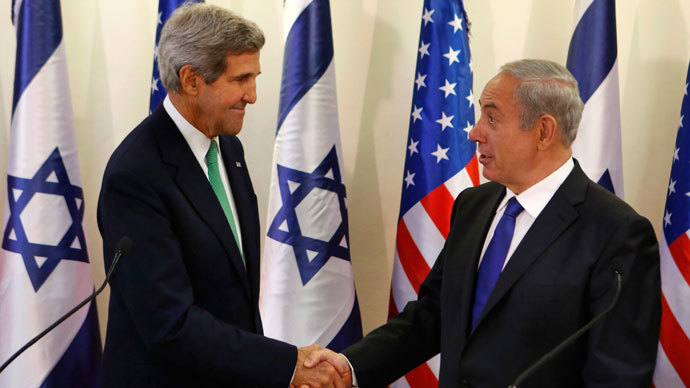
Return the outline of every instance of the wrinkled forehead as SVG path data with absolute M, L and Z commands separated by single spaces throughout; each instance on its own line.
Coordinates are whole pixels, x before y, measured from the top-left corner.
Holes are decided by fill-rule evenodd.
M 480 97 L 480 107 L 502 105 L 514 102 L 514 97 L 515 89 L 522 81 L 518 80 L 506 72 L 500 72 L 490 80 L 487 83 L 484 88 Z

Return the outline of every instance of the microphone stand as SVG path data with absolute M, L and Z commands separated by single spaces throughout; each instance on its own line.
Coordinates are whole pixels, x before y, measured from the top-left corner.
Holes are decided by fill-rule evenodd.
M 98 289 L 88 297 L 32 339 L 23 346 L 0 366 L 0 373 L 2 373 L 16 358 L 64 321 L 86 304 L 95 298 L 99 294 L 100 294 L 109 280 L 114 269 L 121 256 L 127 254 L 132 244 L 131 239 L 125 236 L 126 237 L 121 238 L 118 244 L 118 248 L 116 252 L 112 263 L 104 281 Z
M 520 374 L 513 384 L 507 388 L 516 388 L 529 376 L 549 360 L 566 348 L 587 331 L 610 311 L 616 305 L 621 291 L 622 281 L 622 273 L 619 269 L 615 269 L 617 285 L 616 291 L 612 301 L 607 308 L 589 322 L 589 323 L 582 327 L 561 343 L 556 347 L 547 353 L 531 366 Z

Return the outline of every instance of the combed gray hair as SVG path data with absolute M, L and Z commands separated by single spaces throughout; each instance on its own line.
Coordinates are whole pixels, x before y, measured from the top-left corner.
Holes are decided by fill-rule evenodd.
M 181 88 L 179 72 L 184 65 L 191 65 L 195 72 L 204 77 L 206 83 L 213 83 L 225 70 L 227 56 L 231 54 L 240 54 L 248 52 L 257 52 L 263 47 L 265 40 L 263 32 L 255 23 L 218 6 L 201 3 L 186 2 L 174 12 L 166 23 L 162 30 L 158 48 L 158 64 L 162 83 L 169 92 L 179 92 Z
M 575 140 L 584 105 L 579 95 L 578 82 L 570 72 L 563 66 L 551 61 L 536 59 L 524 59 L 504 64 L 500 70 L 507 73 L 516 79 L 522 81 L 515 89 L 515 97 L 521 109 L 520 128 L 529 129 L 542 114 L 549 114 L 555 117 L 565 145 L 570 146 Z

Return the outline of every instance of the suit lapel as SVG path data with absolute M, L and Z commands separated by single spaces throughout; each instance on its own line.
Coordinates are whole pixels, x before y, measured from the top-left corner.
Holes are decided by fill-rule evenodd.
M 164 162 L 176 167 L 176 174 L 175 179 L 176 183 L 203 220 L 208 224 L 224 248 L 231 263 L 235 268 L 238 274 L 246 273 L 240 254 L 229 225 L 221 206 L 199 164 L 185 140 L 161 104 L 152 115 L 158 115 L 160 120 L 164 125 L 154 127 L 155 136 L 160 146 L 160 151 Z M 246 276 L 239 276 L 247 296 L 251 298 L 251 294 L 248 280 Z
M 236 216 L 242 231 L 242 246 L 246 265 L 246 269 L 249 275 L 250 285 L 255 297 L 258 298 L 259 276 L 259 252 L 254 249 L 256 239 L 258 235 L 259 222 L 256 216 L 257 202 L 241 150 L 237 146 L 233 145 L 230 139 L 225 136 L 219 136 L 220 146 L 223 159 L 228 176 L 237 212 Z
M 578 217 L 578 213 L 574 206 L 584 201 L 588 180 L 576 161 L 573 170 L 537 218 L 514 252 L 506 266 L 499 277 L 479 319 L 477 326 L 481 325 L 482 320 L 518 280 L 530 266 Z

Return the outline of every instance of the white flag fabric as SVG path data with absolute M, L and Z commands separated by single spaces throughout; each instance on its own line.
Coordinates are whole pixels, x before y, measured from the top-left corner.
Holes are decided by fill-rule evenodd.
M 260 306 L 265 335 L 301 346 L 316 344 L 338 351 L 362 338 L 361 320 L 354 285 L 350 259 L 347 208 L 337 103 L 329 0 L 287 0 L 284 5 L 285 45 L 277 132 L 274 151 L 272 177 L 267 218 L 267 229 L 262 266 Z
M 13 5 L 13 21 L 17 31 L 17 50 L 12 118 L 2 241 L 0 252 L 0 362 L 5 362 L 15 351 L 90 294 L 94 287 L 92 271 L 89 261 L 83 227 L 84 203 L 75 138 L 59 0 L 17 0 Z M 95 303 L 89 303 L 15 360 L 0 376 L 0 387 L 97 387 L 101 351 L 100 338 Z
M 581 98 L 585 104 L 576 140 L 573 144 L 573 156 L 577 159 L 588 177 L 623 199 L 623 182 L 619 82 L 617 60 L 617 38 L 614 0 L 577 0 L 575 7 L 576 24 L 568 51 L 567 68 L 577 78 Z

